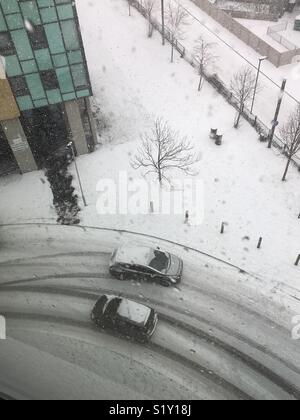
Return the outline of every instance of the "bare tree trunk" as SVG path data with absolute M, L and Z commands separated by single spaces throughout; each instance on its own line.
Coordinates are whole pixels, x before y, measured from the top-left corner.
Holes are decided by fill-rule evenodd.
M 202 86 L 203 78 L 203 74 L 201 70 L 200 71 L 200 78 L 198 87 L 198 91 L 200 91 Z
M 290 164 L 292 160 L 292 156 L 290 156 L 289 155 L 288 160 L 285 170 L 282 180 L 283 182 L 286 181 L 287 174 L 289 169 Z
M 238 128 L 239 126 L 240 120 L 243 112 L 244 106 L 244 104 L 241 104 L 239 109 L 238 114 L 236 121 L 234 125 L 234 128 Z
M 175 62 L 174 61 L 174 38 L 172 38 L 171 45 L 171 63 Z
M 234 125 L 234 128 L 238 128 L 239 127 L 240 119 L 242 114 L 242 110 L 240 109 L 238 113 L 238 115 L 236 121 Z
M 128 3 L 129 11 L 129 16 L 131 16 L 131 7 L 130 3 Z
M 158 167 L 158 173 L 159 183 L 162 184 L 162 172 L 160 167 Z
M 151 22 L 151 18 L 149 16 L 148 22 L 149 26 L 148 27 L 148 37 L 151 38 L 153 34 L 153 27 Z

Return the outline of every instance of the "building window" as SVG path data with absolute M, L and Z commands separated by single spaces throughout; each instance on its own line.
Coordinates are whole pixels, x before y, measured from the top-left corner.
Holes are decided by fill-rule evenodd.
M 33 31 L 29 31 L 28 34 L 30 41 L 31 44 L 33 49 L 36 50 L 47 48 L 48 48 L 48 45 L 47 40 L 43 26 L 34 26 L 34 27 Z
M 56 74 L 54 70 L 50 70 L 48 71 L 44 71 L 40 73 L 41 78 L 45 89 L 48 90 L 55 89 L 59 87 L 59 86 Z
M 20 76 L 21 77 L 13 77 L 9 79 L 10 84 L 13 92 L 16 97 L 20 96 L 24 96 L 29 94 L 28 86 L 24 77 Z
M 7 56 L 12 55 L 16 53 L 15 47 L 9 32 L 0 32 L 0 54 L 4 56 Z

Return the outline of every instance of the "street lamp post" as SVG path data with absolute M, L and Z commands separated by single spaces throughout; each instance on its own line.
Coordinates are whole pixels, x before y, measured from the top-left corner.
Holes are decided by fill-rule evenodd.
M 287 81 L 285 78 L 282 83 L 281 90 L 279 96 L 277 105 L 274 118 L 272 122 L 272 126 L 270 131 L 269 136 L 268 148 L 271 148 L 275 132 L 275 130 L 279 123 L 278 121 L 278 117 L 280 112 L 282 102 L 285 89 Z
M 68 147 L 71 149 L 76 171 L 79 184 L 80 189 L 83 202 L 85 207 L 87 207 L 87 204 L 83 190 L 83 189 L 80 176 L 79 173 L 77 164 L 76 159 L 75 151 L 74 150 L 74 146 L 73 142 L 69 142 L 67 146 Z
M 258 59 L 260 60 L 259 61 L 257 73 L 255 85 L 253 97 L 251 108 L 251 115 L 253 112 L 253 110 L 256 96 L 258 84 L 259 76 L 260 75 L 261 63 L 269 57 L 262 57 Z
M 161 0 L 161 10 L 162 26 L 162 45 L 165 45 L 165 19 L 164 4 L 164 0 Z

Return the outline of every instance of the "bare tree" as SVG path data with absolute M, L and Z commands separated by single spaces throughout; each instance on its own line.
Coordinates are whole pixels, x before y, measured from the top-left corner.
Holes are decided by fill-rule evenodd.
M 214 55 L 212 51 L 215 45 L 214 43 L 210 43 L 206 41 L 200 36 L 197 40 L 194 49 L 194 57 L 197 61 L 199 64 L 199 66 L 197 70 L 199 73 L 200 78 L 198 87 L 198 91 L 202 90 L 201 89 L 204 76 L 204 74 L 209 65 L 211 65 L 215 62 L 218 57 Z
M 182 6 L 178 4 L 176 6 L 169 3 L 167 13 L 167 23 L 171 38 L 170 43 L 171 41 L 171 61 L 173 64 L 174 58 L 174 49 L 176 40 L 181 40 L 184 36 L 184 26 L 188 25 L 188 14 Z
M 141 3 L 145 10 L 147 19 L 148 21 L 148 36 L 149 38 L 152 37 L 153 31 L 152 16 L 154 11 L 156 7 L 156 0 L 142 0 L 142 2 Z
M 133 159 L 132 158 L 131 164 L 134 169 L 144 168 L 148 171 L 144 174 L 154 173 L 158 176 L 158 180 L 162 184 L 163 180 L 169 181 L 166 174 L 173 169 L 177 169 L 191 175 L 195 174 L 191 168 L 194 164 L 200 160 L 200 155 L 196 157 L 192 144 L 188 141 L 186 137 L 182 137 L 178 132 L 171 129 L 168 123 L 159 118 L 155 122 L 154 126 L 149 134 L 147 133 L 141 136 L 142 143 Z
M 287 164 L 283 176 L 282 181 L 286 181 L 287 174 L 293 157 L 300 151 L 300 104 L 295 111 L 291 114 L 287 122 L 283 126 L 280 130 L 281 136 L 284 143 L 284 151 L 287 157 Z
M 251 68 L 247 67 L 243 68 L 235 74 L 231 80 L 231 84 L 230 84 L 233 95 L 237 98 L 238 102 L 238 115 L 235 121 L 234 127 L 238 128 L 241 116 L 245 106 L 253 96 L 255 90 L 256 82 L 256 77 L 254 73 Z M 259 87 L 256 88 L 259 90 Z

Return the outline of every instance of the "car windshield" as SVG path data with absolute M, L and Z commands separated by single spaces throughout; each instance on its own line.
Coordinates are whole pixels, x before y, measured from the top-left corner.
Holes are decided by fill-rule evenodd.
M 109 317 L 114 318 L 116 315 L 121 302 L 121 299 L 119 298 L 113 298 L 113 299 L 109 301 L 105 309 L 105 315 Z
M 152 250 L 150 254 L 150 261 L 148 265 L 152 268 L 160 272 L 165 274 L 170 264 L 170 254 L 157 250 Z
M 100 415 L 131 414 L 131 418 L 181 416 L 180 400 L 300 400 L 300 0 L 0 0 L 0 396 L 16 399 L 110 400 L 112 414 L 101 410 Z M 136 416 L 135 408 L 146 406 L 149 400 L 167 402 L 146 407 L 152 410 Z M 123 412 L 117 401 L 130 402 L 131 412 Z M 134 335 L 144 336 L 139 342 Z

